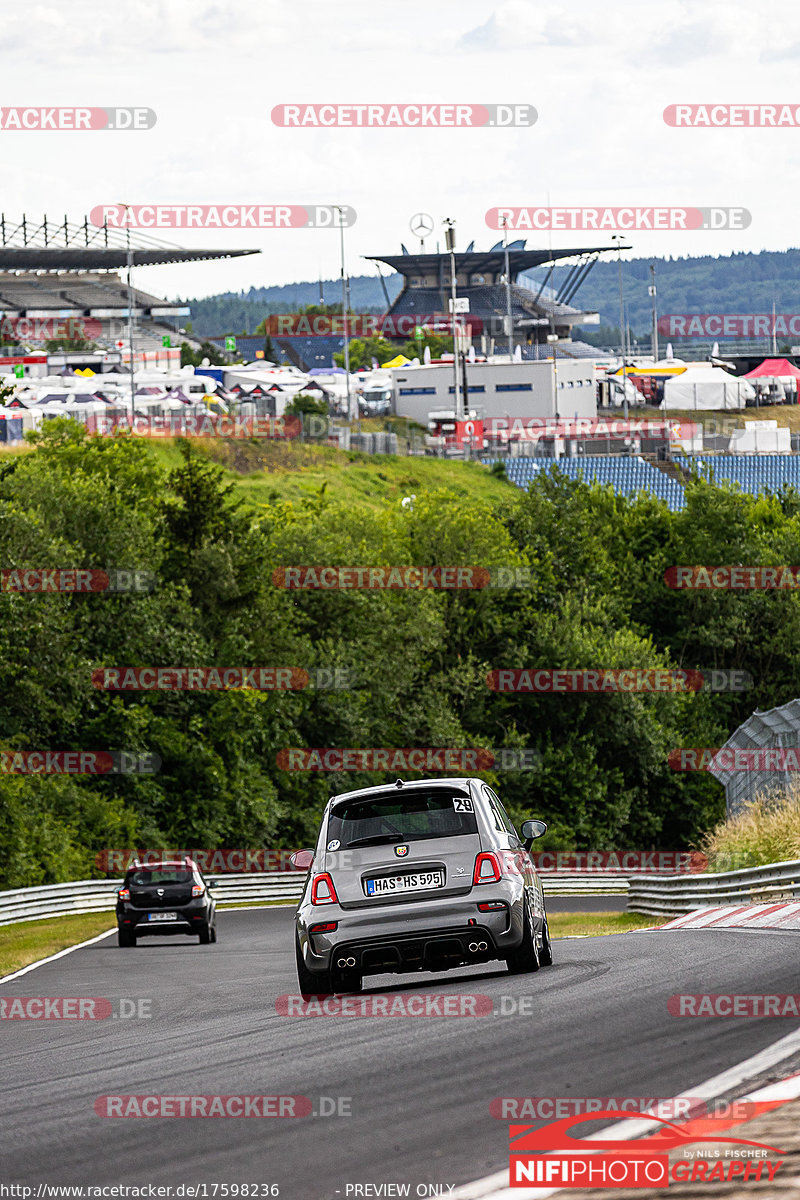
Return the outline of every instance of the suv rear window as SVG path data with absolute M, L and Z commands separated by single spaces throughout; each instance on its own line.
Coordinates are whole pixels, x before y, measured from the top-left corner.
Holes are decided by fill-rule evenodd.
M 398 791 L 345 801 L 333 808 L 329 816 L 327 835 L 329 839 L 338 839 L 344 848 L 360 843 L 401 842 L 477 834 L 477 825 L 470 797 L 462 792 L 437 791 L 410 791 L 404 794 Z
M 184 884 L 192 881 L 193 875 L 191 870 L 177 869 L 163 869 L 153 868 L 136 870 L 127 876 L 126 882 L 130 885 L 137 886 L 144 886 L 168 884 Z

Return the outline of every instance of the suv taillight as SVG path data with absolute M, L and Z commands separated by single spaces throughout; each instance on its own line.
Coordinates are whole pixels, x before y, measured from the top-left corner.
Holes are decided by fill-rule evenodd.
M 473 876 L 473 886 L 499 882 L 502 874 L 499 858 L 492 852 L 481 852 L 476 857 Z
M 203 896 L 205 892 L 205 889 L 202 885 L 196 884 L 192 886 L 192 898 Z
M 312 905 L 318 905 L 338 903 L 338 899 L 332 879 L 328 872 L 315 876 L 312 883 L 311 892 L 311 901 Z
M 130 892 L 128 888 L 124 888 L 117 891 L 118 899 L 124 901 L 130 901 Z

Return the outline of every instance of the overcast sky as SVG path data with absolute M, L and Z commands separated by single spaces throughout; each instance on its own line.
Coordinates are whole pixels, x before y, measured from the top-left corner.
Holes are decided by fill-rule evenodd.
M 22 214 L 77 218 L 103 203 L 349 204 L 357 210 L 357 223 L 345 233 L 349 273 L 373 272 L 361 255 L 399 252 L 400 243 L 417 248 L 407 222 L 416 211 L 456 219 L 458 248 L 489 248 L 501 235 L 486 226 L 485 211 L 499 205 L 578 205 L 743 206 L 753 214 L 750 228 L 735 231 L 639 232 L 629 237 L 636 254 L 683 255 L 797 246 L 800 128 L 669 128 L 661 114 L 672 103 L 799 103 L 800 5 L 786 0 L 630 0 L 554 2 L 535 0 L 412 0 L 400 6 L 368 0 L 212 0 L 126 0 L 125 4 L 72 0 L 67 4 L 6 5 L 3 18 L 3 105 L 137 105 L 155 109 L 158 123 L 148 131 L 39 132 L 4 131 L 5 213 L 12 219 Z M 137 270 L 138 286 L 166 296 L 191 296 L 339 274 L 339 237 L 333 230 L 296 229 L 241 232 L 152 231 L 164 240 L 191 246 L 253 246 L 263 252 L 250 260 Z M 534 127 L 506 129 L 293 129 L 274 126 L 269 113 L 277 103 L 413 102 L 532 103 L 539 113 Z M 581 245 L 594 237 L 553 234 L 553 245 Z M 527 234 L 528 247 L 548 246 L 548 234 Z

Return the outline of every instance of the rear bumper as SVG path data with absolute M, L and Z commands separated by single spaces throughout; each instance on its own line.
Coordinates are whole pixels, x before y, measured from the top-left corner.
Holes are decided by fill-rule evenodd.
M 480 901 L 504 900 L 505 909 L 480 913 L 474 891 L 469 896 L 435 904 L 418 903 L 346 910 L 337 905 L 314 906 L 303 902 L 297 912 L 297 932 L 306 967 L 310 972 L 323 973 L 331 969 L 347 969 L 367 974 L 447 968 L 503 958 L 520 944 L 523 932 L 522 890 L 497 885 L 490 895 L 480 896 Z M 337 921 L 337 930 L 327 933 L 308 933 L 313 924 Z
M 189 935 L 198 934 L 201 929 L 214 922 L 216 907 L 201 899 L 179 908 L 168 910 L 177 913 L 177 921 L 149 921 L 150 912 L 158 912 L 163 910 L 131 908 L 127 906 L 117 907 L 117 924 L 119 929 L 135 932 L 137 936 L 166 936 L 172 934 Z

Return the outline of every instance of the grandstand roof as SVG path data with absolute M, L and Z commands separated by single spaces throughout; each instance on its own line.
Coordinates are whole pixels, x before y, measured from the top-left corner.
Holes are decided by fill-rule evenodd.
M 509 248 L 509 269 L 514 278 L 522 272 L 556 261 L 572 257 L 612 251 L 616 251 L 616 246 L 592 246 L 564 249 L 545 249 L 533 250 Z M 427 269 L 436 269 L 443 259 L 450 259 L 447 251 L 436 254 L 404 254 L 392 256 L 365 256 L 371 261 L 384 262 L 403 275 L 419 274 Z M 505 252 L 501 247 L 484 252 L 455 253 L 456 270 L 472 273 L 498 272 L 504 270 Z
M 13 248 L 0 246 L 0 271 L 77 270 L 116 270 L 127 266 L 127 255 L 125 250 L 88 247 L 82 249 L 59 247 L 38 248 L 34 247 Z M 233 250 L 211 249 L 201 250 L 169 249 L 165 248 L 161 250 L 149 249 L 137 249 L 132 252 L 133 265 L 137 266 L 176 263 L 235 257 L 259 253 L 259 250 Z
M 156 265 L 234 257 L 260 253 L 258 249 L 187 249 L 157 240 L 140 232 L 133 233 L 105 225 L 93 225 L 86 216 L 82 223 L 71 223 L 66 217 L 58 221 L 44 217 L 29 220 L 24 214 L 20 221 L 0 212 L 0 271 L 115 270 L 126 267 L 129 245 L 134 266 Z

